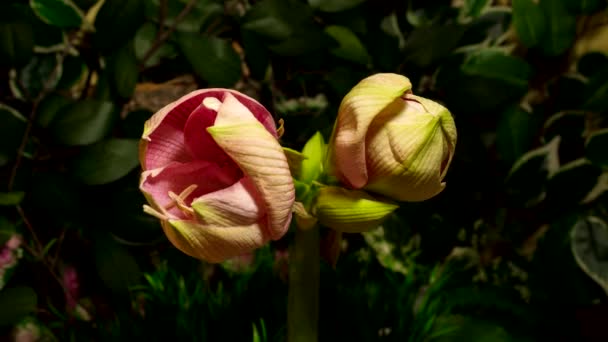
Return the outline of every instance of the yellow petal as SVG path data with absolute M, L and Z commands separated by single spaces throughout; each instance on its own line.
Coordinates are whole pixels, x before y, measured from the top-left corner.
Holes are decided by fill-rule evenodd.
M 254 224 L 246 226 L 230 227 L 204 226 L 194 221 L 180 220 L 170 220 L 168 221 L 162 221 L 162 226 L 165 233 L 174 246 L 183 252 L 193 257 L 198 258 L 213 263 L 217 263 L 242 254 L 253 251 L 268 242 L 261 228 L 258 224 Z
M 345 96 L 340 106 L 338 115 L 330 143 L 330 158 L 327 168 L 333 173 L 354 188 L 361 188 L 367 183 L 368 177 L 366 169 L 365 155 L 366 151 L 365 144 L 365 137 L 372 122 L 377 115 L 384 111 L 393 111 L 389 107 L 398 100 L 405 92 L 411 88 L 411 83 L 406 77 L 396 74 L 376 74 L 361 81 Z
M 278 239 L 284 235 L 288 228 L 292 213 L 292 206 L 295 199 L 295 191 L 292 178 L 285 154 L 275 137 L 267 131 L 261 123 L 255 119 L 249 110 L 238 101 L 234 96 L 227 94 L 222 105 L 219 110 L 215 125 L 206 129 L 216 142 L 239 166 L 252 181 L 260 195 L 261 200 L 264 204 L 268 218 L 268 228 L 272 239 Z

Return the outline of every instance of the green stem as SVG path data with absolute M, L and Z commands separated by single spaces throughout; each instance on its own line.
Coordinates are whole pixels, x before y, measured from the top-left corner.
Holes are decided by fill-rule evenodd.
M 316 226 L 310 229 L 304 230 L 296 228 L 295 239 L 289 251 L 289 275 L 287 327 L 288 338 L 287 342 L 313 342 L 318 340 L 319 285 L 320 263 L 319 228 Z

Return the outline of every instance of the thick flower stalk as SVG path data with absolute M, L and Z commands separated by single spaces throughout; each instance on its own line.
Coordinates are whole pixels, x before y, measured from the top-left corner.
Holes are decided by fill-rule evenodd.
M 145 126 L 140 147 L 140 156 L 143 172 L 141 176 L 140 187 L 150 206 L 143 206 L 146 212 L 160 219 L 165 233 L 170 241 L 184 253 L 211 262 L 219 262 L 254 250 L 270 241 L 281 238 L 288 229 L 295 195 L 294 186 L 285 155 L 277 140 L 277 133 L 274 120 L 265 108 L 255 100 L 235 91 L 224 89 L 207 89 L 193 92 L 166 106 L 152 116 Z
M 376 74 L 361 81 L 346 95 L 341 104 L 330 143 L 327 170 L 351 188 L 368 190 L 401 201 L 424 201 L 440 193 L 445 187 L 444 179 L 453 156 L 457 138 L 456 128 L 450 112 L 444 107 L 432 101 L 412 94 L 410 81 L 406 77 L 395 74 Z

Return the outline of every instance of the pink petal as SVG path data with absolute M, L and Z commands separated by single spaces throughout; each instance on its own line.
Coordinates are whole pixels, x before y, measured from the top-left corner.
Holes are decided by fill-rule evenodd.
M 152 206 L 161 212 L 165 212 L 165 208 L 171 205 L 174 201 L 169 196 L 169 191 L 179 194 L 185 189 L 194 183 L 198 187 L 184 200 L 188 206 L 194 198 L 228 187 L 238 181 L 242 177 L 242 173 L 239 168 L 228 166 L 223 166 L 213 163 L 205 161 L 194 161 L 184 164 L 174 162 L 163 168 L 143 172 L 141 181 L 140 188 Z M 166 211 L 171 217 L 180 218 L 186 218 L 183 212 L 178 208 L 174 206 Z
M 254 118 L 251 112 L 233 96 L 228 94 L 219 110 L 215 125 L 208 128 L 209 133 L 222 148 L 240 167 L 246 175 L 250 177 L 256 188 L 267 212 L 269 233 L 273 240 L 279 239 L 287 231 L 291 216 L 293 203 L 295 199 L 295 192 L 292 178 L 284 152 L 274 136 Z
M 140 151 L 140 157 L 144 170 L 150 170 L 165 166 L 174 161 L 185 163 L 197 157 L 199 151 L 212 148 L 205 144 L 208 140 L 202 144 L 197 144 L 188 149 L 184 139 L 184 130 L 189 117 L 201 104 L 205 97 L 214 97 L 222 100 L 227 93 L 234 94 L 254 115 L 266 128 L 270 132 L 276 137 L 276 130 L 274 120 L 268 111 L 254 99 L 233 90 L 217 88 L 198 90 L 190 93 L 164 107 L 151 117 L 145 124 Z M 207 112 L 208 117 L 203 117 L 202 124 L 193 125 L 193 131 L 200 130 L 202 135 L 206 134 L 204 129 L 210 125 L 215 118 L 215 114 Z
M 259 222 L 265 214 L 264 205 L 256 188 L 252 181 L 248 177 L 244 177 L 238 182 L 229 187 L 207 194 L 195 199 L 190 206 L 199 214 L 200 221 L 206 224 L 223 226 L 227 227 L 249 225 Z

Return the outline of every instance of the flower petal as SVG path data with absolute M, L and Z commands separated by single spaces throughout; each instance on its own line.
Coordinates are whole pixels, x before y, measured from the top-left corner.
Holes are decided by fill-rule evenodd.
M 318 218 L 320 223 L 337 231 L 349 233 L 357 233 L 366 231 L 378 227 L 386 217 L 399 207 L 397 204 L 388 201 L 377 199 L 363 191 L 355 190 L 349 190 L 339 187 L 331 186 L 327 186 L 319 189 L 317 200 L 313 209 L 313 214 Z
M 207 194 L 195 199 L 191 205 L 194 210 L 198 215 L 201 222 L 207 225 L 214 225 L 226 227 L 249 225 L 259 222 L 261 218 L 265 215 L 264 206 L 254 185 L 250 179 L 245 177 L 238 182 L 227 188 Z
M 444 137 L 442 133 L 439 118 L 427 113 L 414 115 L 407 115 L 407 111 L 403 111 L 403 117 L 374 128 L 368 139 L 368 147 L 367 158 L 370 175 L 370 183 L 364 188 L 403 201 L 420 201 L 428 199 L 442 191 L 445 186 L 441 181 L 441 166 L 445 157 L 444 150 Z
M 287 231 L 292 212 L 292 206 L 295 199 L 295 192 L 293 182 L 284 152 L 274 136 L 253 116 L 251 112 L 232 95 L 227 94 L 220 109 L 214 126 L 207 129 L 213 138 L 218 144 L 240 167 L 246 175 L 250 177 L 258 192 L 267 212 L 269 233 L 272 239 L 278 239 Z
M 140 147 L 140 159 L 144 171 L 166 166 L 172 161 L 185 162 L 192 161 L 192 157 L 186 146 L 184 139 L 184 129 L 191 113 L 201 105 L 205 97 L 213 97 L 221 99 L 228 93 L 232 94 L 238 98 L 266 128 L 276 138 L 276 130 L 275 123 L 272 117 L 264 107 L 252 98 L 233 90 L 218 88 L 211 88 L 194 91 L 167 105 L 154 114 L 145 124 Z
M 330 145 L 334 147 L 329 156 L 334 160 L 329 163 L 328 167 L 335 163 L 335 171 L 330 168 L 330 172 L 334 172 L 340 178 L 354 188 L 362 188 L 367 182 L 368 178 L 365 159 L 365 137 L 369 127 L 375 117 L 383 111 L 389 110 L 389 106 L 402 96 L 405 92 L 411 88 L 411 83 L 406 77 L 395 74 L 376 74 L 361 81 L 345 96 L 340 106 Z
M 222 189 L 232 185 L 242 177 L 242 172 L 237 168 L 222 167 L 216 164 L 205 161 L 194 161 L 184 164 L 174 162 L 163 168 L 143 172 L 141 177 L 140 188 L 152 206 L 161 212 L 175 218 L 186 218 L 183 212 L 178 208 L 174 206 L 169 209 L 165 209 L 175 203 L 169 195 L 170 191 L 176 194 L 180 193 L 193 184 L 197 186 L 191 194 L 183 200 L 188 206 L 193 199 L 202 195 Z
M 222 227 L 202 225 L 195 221 L 185 220 L 171 220 L 167 221 L 162 221 L 162 227 L 169 240 L 181 251 L 193 257 L 208 261 L 208 262 L 217 263 L 242 254 L 250 252 L 262 246 L 268 242 L 268 238 L 258 224 L 235 227 Z

